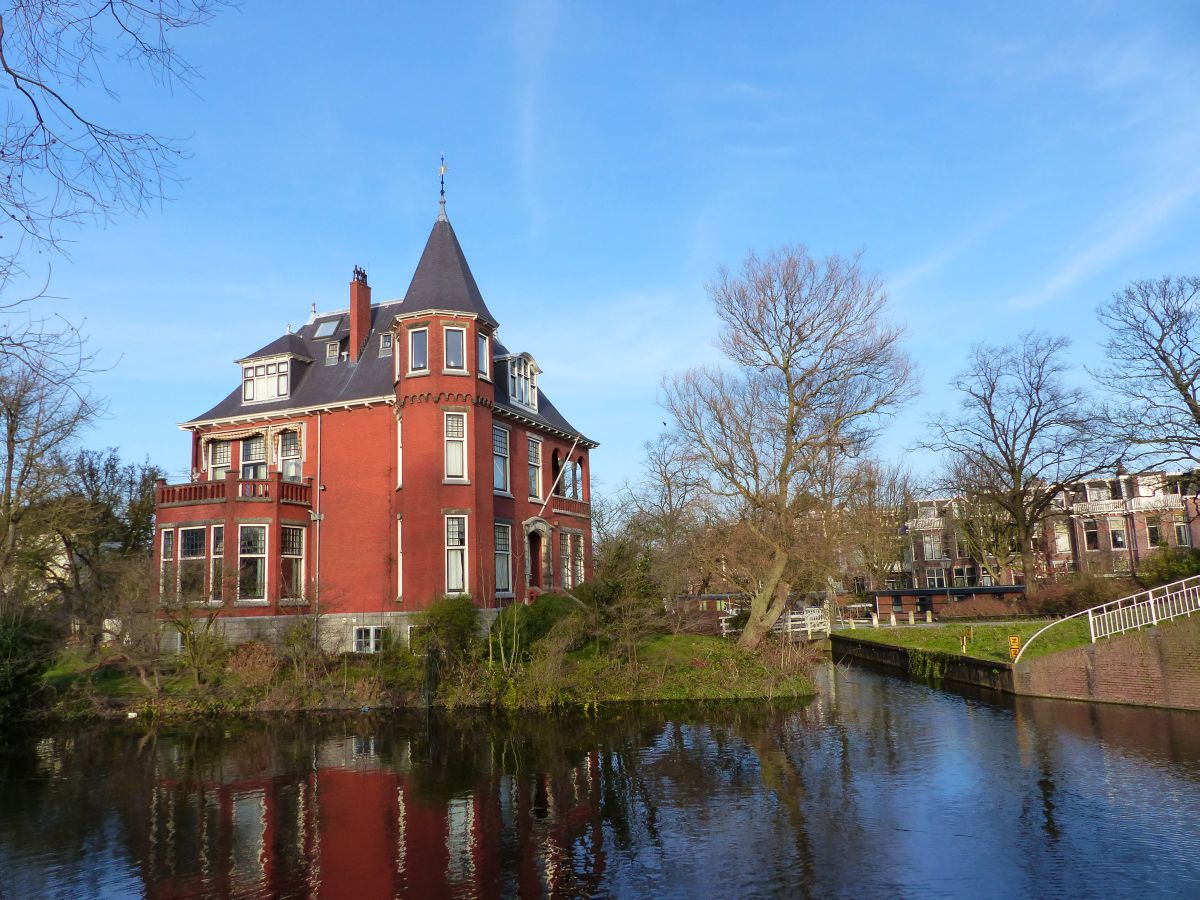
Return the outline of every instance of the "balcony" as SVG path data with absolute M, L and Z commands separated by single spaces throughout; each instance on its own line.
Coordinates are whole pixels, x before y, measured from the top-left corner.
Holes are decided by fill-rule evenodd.
M 1109 500 L 1098 500 L 1073 504 L 1069 510 L 1077 515 L 1097 515 L 1145 512 L 1160 510 L 1174 510 L 1183 508 L 1183 498 L 1177 494 L 1165 494 L 1156 496 Z
M 550 506 L 553 512 L 583 518 L 590 518 L 590 502 L 552 494 Z
M 232 476 L 222 481 L 203 481 L 172 485 L 160 480 L 156 486 L 155 493 L 156 504 L 159 508 L 218 503 L 230 501 L 289 503 L 308 507 L 312 505 L 312 479 L 306 479 L 303 483 L 284 481 L 280 473 L 272 473 L 270 478 L 261 480 L 241 479 Z

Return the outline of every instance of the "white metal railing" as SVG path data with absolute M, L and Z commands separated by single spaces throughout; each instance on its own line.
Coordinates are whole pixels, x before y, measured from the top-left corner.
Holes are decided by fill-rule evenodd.
M 785 611 L 777 620 L 771 630 L 772 633 L 792 635 L 804 633 L 811 639 L 814 632 L 829 634 L 830 626 L 827 611 L 822 607 L 808 607 L 799 611 Z M 725 614 L 719 619 L 723 636 L 729 636 L 741 630 L 730 625 L 735 614 Z
M 1179 509 L 1183 507 L 1182 497 L 1177 494 L 1164 494 L 1148 497 L 1137 497 L 1122 499 L 1098 500 L 1074 503 L 1069 508 L 1070 512 L 1083 515 L 1090 514 L 1113 514 Z
M 1200 576 L 1192 576 L 1076 613 L 1051 622 L 1033 634 L 1014 658 L 1013 665 L 1017 664 L 1031 644 L 1045 631 L 1066 621 L 1087 615 L 1090 639 L 1093 644 L 1098 639 L 1149 626 L 1178 617 L 1200 612 Z
M 1200 576 L 1193 577 L 1158 587 L 1090 609 L 1088 613 L 1090 635 L 1094 643 L 1097 639 L 1156 624 L 1160 622 L 1200 611 Z

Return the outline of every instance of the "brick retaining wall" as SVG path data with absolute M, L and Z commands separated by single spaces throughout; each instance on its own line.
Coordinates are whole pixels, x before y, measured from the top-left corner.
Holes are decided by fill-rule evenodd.
M 1095 644 L 1020 663 L 1014 673 L 1014 689 L 1017 694 L 1187 709 L 1200 709 L 1200 615 L 1156 627 L 1105 639 Z

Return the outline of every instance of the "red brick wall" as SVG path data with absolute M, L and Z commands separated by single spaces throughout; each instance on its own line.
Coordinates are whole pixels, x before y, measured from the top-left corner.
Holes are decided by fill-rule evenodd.
M 1102 640 L 1095 644 L 1020 663 L 1014 673 L 1014 683 L 1017 694 L 1192 709 L 1200 709 L 1200 614 L 1186 619 L 1165 623 L 1161 626 Z

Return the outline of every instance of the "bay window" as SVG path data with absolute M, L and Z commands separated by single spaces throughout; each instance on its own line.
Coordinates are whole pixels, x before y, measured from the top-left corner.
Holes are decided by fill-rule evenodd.
M 209 480 L 217 481 L 225 479 L 231 464 L 231 441 L 218 440 L 209 443 Z
M 484 378 L 490 378 L 490 363 L 489 340 L 487 336 L 482 334 L 477 334 L 477 370 L 479 375 Z
M 300 483 L 302 470 L 300 436 L 298 431 L 287 431 L 280 434 L 280 468 L 284 480 Z
M 223 601 L 224 565 L 224 526 L 220 525 L 212 525 L 210 583 L 209 592 L 210 602 L 218 604 Z
M 206 529 L 201 527 L 179 529 L 179 557 L 178 584 L 181 597 L 190 601 L 202 599 L 204 584 Z
M 445 470 L 445 479 L 465 480 L 467 476 L 466 465 L 466 414 L 459 412 L 445 412 L 444 416 Z
M 444 328 L 444 370 L 455 372 L 466 372 L 465 341 L 466 331 L 461 328 Z
M 465 593 L 467 589 L 467 541 L 466 524 L 467 520 L 465 516 L 450 515 L 445 517 L 445 559 L 446 593 L 451 594 Z
M 266 600 L 266 574 L 267 530 L 265 525 L 240 525 L 239 530 L 239 565 L 238 600 Z
M 495 589 L 497 593 L 512 593 L 511 532 L 511 526 L 506 524 L 496 524 L 494 528 L 495 554 Z
M 500 425 L 493 425 L 494 490 L 500 492 L 509 492 L 510 488 L 509 479 L 509 431 Z
M 261 480 L 266 478 L 266 463 L 265 440 L 262 435 L 252 437 L 241 440 L 241 477 L 245 480 Z
M 409 330 L 409 373 L 428 372 L 428 330 L 423 328 Z

